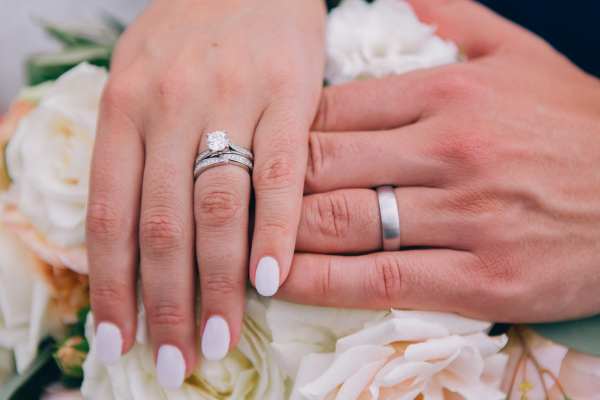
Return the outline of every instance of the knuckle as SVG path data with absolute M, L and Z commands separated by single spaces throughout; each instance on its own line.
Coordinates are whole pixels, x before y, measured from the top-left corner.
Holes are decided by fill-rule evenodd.
M 141 219 L 140 225 L 141 237 L 141 244 L 144 252 L 150 256 L 154 256 L 159 257 L 171 254 L 176 251 L 182 248 L 184 241 L 184 230 L 183 225 L 179 219 L 172 211 L 163 207 L 145 211 Z
M 241 194 L 233 190 L 226 189 L 224 186 L 217 188 L 209 188 L 201 192 L 197 204 L 197 222 L 199 225 L 211 228 L 216 227 L 221 227 L 225 225 L 229 225 L 238 221 L 241 216 L 242 205 Z
M 293 73 L 281 71 L 280 69 L 274 69 L 271 76 L 269 74 L 269 86 L 272 93 L 278 96 L 286 97 L 285 96 L 293 94 L 297 85 L 293 83 Z
M 141 90 L 140 91 L 141 85 L 138 84 L 138 78 L 132 77 L 127 74 L 121 74 L 109 79 L 103 92 L 101 103 L 101 108 L 105 114 L 115 113 L 122 113 L 129 114 L 130 110 L 134 109 L 139 101 Z
M 186 318 L 186 314 L 181 306 L 173 302 L 163 300 L 149 307 L 147 311 L 148 319 L 151 324 L 162 326 L 177 326 L 189 322 L 189 318 Z
M 477 190 L 471 191 L 458 191 L 451 194 L 442 208 L 462 216 L 471 216 L 475 217 L 482 216 L 494 217 L 500 215 L 505 206 L 502 200 L 498 198 L 495 194 L 487 191 Z M 479 232 L 487 234 L 483 237 L 488 237 L 487 232 Z
M 125 303 L 128 291 L 126 285 L 115 281 L 109 280 L 98 282 L 93 279 L 90 283 L 90 296 L 93 307 L 96 312 L 100 306 L 106 310 L 114 309 L 113 306 L 120 307 Z
M 504 257 L 486 255 L 485 257 L 477 256 L 477 261 L 474 267 L 474 276 L 478 276 L 481 280 L 480 288 L 492 299 L 494 304 L 507 304 L 512 301 L 517 301 L 522 298 L 527 293 L 532 290 L 531 283 L 521 277 L 519 273 L 519 268 L 515 267 L 512 262 Z
M 274 237 L 276 236 L 289 237 L 293 230 L 288 220 L 290 219 L 283 216 L 269 215 L 271 216 L 264 216 L 260 222 L 256 224 L 257 235 L 261 235 L 265 237 Z
M 374 260 L 374 266 L 370 278 L 366 280 L 367 290 L 375 299 L 380 299 L 385 302 L 386 306 L 392 307 L 402 291 L 402 278 L 400 261 L 392 255 L 380 254 Z
M 205 295 L 215 298 L 220 298 L 224 295 L 231 295 L 242 291 L 243 283 L 231 275 L 223 272 L 208 272 L 208 271 L 201 275 L 202 281 L 202 289 Z
M 444 69 L 433 78 L 430 83 L 431 98 L 443 103 L 473 100 L 481 101 L 485 94 L 490 91 L 484 81 L 474 68 L 470 68 L 463 65 L 456 65 Z
M 457 169 L 472 175 L 481 170 L 481 168 L 493 161 L 497 149 L 494 148 L 494 144 L 487 135 L 475 132 L 477 123 L 475 121 L 473 126 L 467 130 L 464 127 L 453 125 L 446 126 L 445 131 L 431 148 L 431 154 L 433 158 L 456 167 Z
M 329 258 L 325 266 L 319 276 L 319 279 L 315 287 L 317 290 L 317 295 L 321 298 L 327 298 L 331 296 L 335 289 L 333 277 L 336 266 L 332 257 Z
M 350 229 L 350 212 L 347 197 L 341 193 L 334 193 L 334 194 L 319 196 L 316 202 L 316 218 L 317 232 L 324 236 L 340 239 L 347 237 Z
M 86 224 L 87 235 L 91 238 L 98 238 L 111 240 L 120 237 L 122 232 L 124 231 L 121 220 L 114 208 L 105 204 L 96 202 L 90 204 L 87 211 Z
M 293 185 L 295 181 L 294 165 L 293 163 L 294 155 L 287 151 L 285 152 L 281 152 L 266 159 L 258 165 L 253 174 L 253 181 L 256 191 L 265 191 L 283 189 Z

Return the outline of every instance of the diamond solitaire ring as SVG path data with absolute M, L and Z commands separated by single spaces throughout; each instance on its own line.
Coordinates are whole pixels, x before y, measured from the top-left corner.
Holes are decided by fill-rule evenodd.
M 226 132 L 222 131 L 217 131 L 207 134 L 207 140 L 208 149 L 203 151 L 198 154 L 194 167 L 194 179 L 197 179 L 200 174 L 210 168 L 222 165 L 230 164 L 239 166 L 244 168 L 250 172 L 253 167 L 253 156 L 252 152 L 245 148 L 231 143 Z

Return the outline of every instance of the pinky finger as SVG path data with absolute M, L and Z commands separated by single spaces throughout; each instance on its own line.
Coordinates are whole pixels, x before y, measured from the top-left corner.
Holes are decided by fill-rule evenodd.
M 101 120 L 92 163 L 90 195 L 87 219 L 87 241 L 90 275 L 90 296 L 97 329 L 95 350 L 100 360 L 107 364 L 115 363 L 133 345 L 136 331 L 137 215 L 139 201 L 143 160 L 143 150 L 140 138 L 134 128 L 121 119 L 116 119 L 105 114 L 105 118 Z
M 481 301 L 485 294 L 483 287 L 473 272 L 479 267 L 480 261 L 476 256 L 468 252 L 443 249 L 433 249 L 378 253 L 354 257 L 305 254 L 296 254 L 291 271 L 286 282 L 279 291 L 278 298 L 295 302 L 323 306 L 378 309 L 399 308 L 409 308 L 453 312 L 481 317 L 483 309 Z

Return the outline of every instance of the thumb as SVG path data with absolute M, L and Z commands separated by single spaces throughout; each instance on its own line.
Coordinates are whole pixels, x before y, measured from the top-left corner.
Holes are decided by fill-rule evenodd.
M 436 27 L 439 36 L 455 41 L 469 59 L 481 57 L 492 53 L 502 45 L 508 42 L 515 43 L 522 41 L 522 34 L 527 31 L 519 26 L 505 19 L 484 6 L 472 0 L 408 0 L 420 20 Z M 520 41 L 517 36 L 521 36 Z

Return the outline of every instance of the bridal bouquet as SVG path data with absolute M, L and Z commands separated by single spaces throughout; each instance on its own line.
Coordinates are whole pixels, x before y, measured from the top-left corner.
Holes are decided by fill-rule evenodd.
M 399 310 L 370 311 L 312 307 L 261 298 L 249 291 L 241 339 L 237 348 L 220 362 L 202 360 L 180 390 L 165 392 L 156 381 L 153 356 L 146 333 L 143 306 L 140 311 L 136 344 L 117 364 L 106 368 L 95 355 L 93 317 L 89 309 L 86 251 L 84 229 L 90 165 L 100 98 L 109 73 L 105 68 L 83 62 L 53 76 L 38 68 L 37 76 L 56 78 L 24 89 L 0 124 L 0 147 L 4 156 L 0 166 L 0 369 L 0 399 L 22 399 L 40 396 L 44 387 L 59 382 L 45 391 L 46 398 L 127 399 L 194 399 L 303 400 L 432 399 L 505 400 L 505 390 L 521 394 L 525 400 L 528 391 L 521 390 L 524 383 L 534 386 L 523 372 L 536 357 L 531 348 L 525 360 L 520 355 L 533 333 L 527 330 L 513 331 L 508 353 L 502 352 L 509 338 L 505 335 L 490 336 L 491 323 L 446 313 Z M 346 0 L 329 15 L 327 38 L 327 81 L 331 84 L 410 71 L 460 61 L 457 46 L 435 35 L 435 28 L 421 23 L 406 2 L 399 0 L 379 0 L 370 5 L 360 0 Z M 594 372 L 587 374 L 591 380 L 600 376 L 598 359 L 585 359 Z M 573 362 L 565 350 L 556 373 L 562 377 L 560 363 Z M 565 387 L 552 389 L 559 395 L 566 399 Z M 510 355 L 513 374 L 506 375 Z M 103 58 L 94 64 L 108 64 Z

